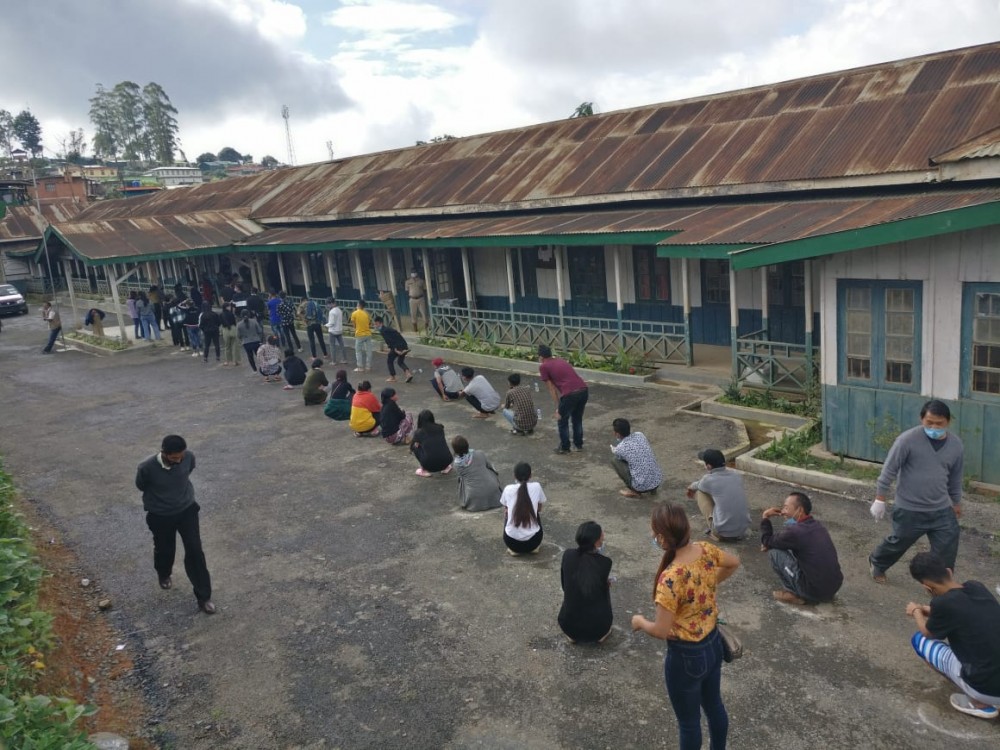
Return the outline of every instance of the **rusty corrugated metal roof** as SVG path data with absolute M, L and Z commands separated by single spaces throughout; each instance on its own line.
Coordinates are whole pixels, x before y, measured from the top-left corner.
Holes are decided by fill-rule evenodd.
M 140 200 L 107 202 L 87 208 L 80 220 L 179 215 L 198 211 L 245 209 L 258 221 L 280 223 L 381 217 L 452 214 L 558 206 L 580 206 L 612 200 L 657 199 L 725 192 L 758 192 L 766 185 L 911 172 L 924 182 L 933 158 L 1000 128 L 1000 42 L 749 89 L 487 134 L 165 191 Z
M 6 243 L 12 241 L 22 241 L 26 239 L 41 239 L 49 222 L 32 206 L 24 206 L 8 206 L 4 217 L 0 222 L 0 243 Z
M 126 259 L 175 253 L 181 254 L 193 250 L 227 246 L 235 241 L 260 232 L 263 227 L 248 218 L 246 209 L 240 210 L 192 212 L 177 216 L 141 216 L 124 219 L 109 219 L 90 221 L 82 219 L 57 225 L 56 230 L 81 256 L 94 261 Z
M 933 163 L 945 163 L 977 158 L 996 157 L 1000 156 L 1000 127 L 997 127 L 950 150 L 931 158 Z
M 430 221 L 391 221 L 335 225 L 323 227 L 270 229 L 243 240 L 242 244 L 256 246 L 304 245 L 405 240 L 418 244 L 423 240 L 497 238 L 529 238 L 533 236 L 605 234 L 636 232 L 678 233 L 658 243 L 662 246 L 764 244 L 787 241 L 865 227 L 912 217 L 1000 201 L 1000 187 L 960 191 L 934 191 L 921 194 L 744 203 L 691 205 L 682 207 L 573 212 L 494 217 L 442 218 Z

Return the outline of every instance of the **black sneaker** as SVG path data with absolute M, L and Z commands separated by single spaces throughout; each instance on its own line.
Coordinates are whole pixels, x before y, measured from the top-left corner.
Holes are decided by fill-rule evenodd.
M 574 451 L 582 451 L 584 450 L 584 446 L 582 445 L 578 446 L 574 445 L 573 448 Z
M 570 453 L 570 449 L 559 446 L 553 450 L 557 454 L 563 455 L 568 454 Z

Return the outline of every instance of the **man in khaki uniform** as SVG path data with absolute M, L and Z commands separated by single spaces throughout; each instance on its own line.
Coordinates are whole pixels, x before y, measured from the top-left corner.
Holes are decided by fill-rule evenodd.
M 409 297 L 409 304 L 411 320 L 414 332 L 418 332 L 418 317 L 422 316 L 425 329 L 429 324 L 427 308 L 427 294 L 425 281 L 419 275 L 416 269 L 414 269 L 405 283 L 405 288 Z

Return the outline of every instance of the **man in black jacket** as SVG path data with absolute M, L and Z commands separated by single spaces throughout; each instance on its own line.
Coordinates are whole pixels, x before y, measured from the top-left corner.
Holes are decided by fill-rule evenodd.
M 373 320 L 375 331 L 381 334 L 389 351 L 387 359 L 387 364 L 389 375 L 385 382 L 396 382 L 396 371 L 394 366 L 397 360 L 405 375 L 405 382 L 412 382 L 413 374 L 404 361 L 410 350 L 406 341 L 399 332 L 383 322 L 382 317 L 376 316 Z
M 844 581 L 835 547 L 827 530 L 811 516 L 812 504 L 808 496 L 800 492 L 791 492 L 781 508 L 773 507 L 763 511 L 761 526 L 761 549 L 768 552 L 773 569 L 782 581 L 783 589 L 773 591 L 773 597 L 779 601 L 792 604 L 812 604 L 832 601 Z M 775 535 L 770 518 L 779 515 L 786 519 L 784 529 Z
M 195 467 L 195 455 L 187 450 L 186 440 L 177 435 L 168 435 L 163 439 L 160 451 L 139 464 L 135 480 L 136 487 L 141 491 L 147 525 L 152 533 L 154 542 L 154 566 L 158 574 L 160 587 L 165 590 L 172 588 L 172 572 L 176 548 L 176 535 L 180 535 L 185 550 L 184 567 L 192 586 L 200 609 L 207 614 L 214 614 L 216 609 L 211 600 L 211 581 L 200 537 L 199 522 L 199 510 L 190 476 Z

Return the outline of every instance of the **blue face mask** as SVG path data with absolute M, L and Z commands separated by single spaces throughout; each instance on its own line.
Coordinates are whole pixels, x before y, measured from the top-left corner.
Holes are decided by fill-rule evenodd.
M 789 526 L 794 525 L 798 522 L 793 518 L 789 518 L 784 521 L 784 526 Z
M 658 543 L 656 538 L 651 536 L 650 539 L 651 546 L 658 552 L 663 552 L 663 550 Z
M 939 440 L 943 438 L 946 434 L 947 430 L 944 428 L 936 428 L 924 427 L 924 431 L 926 435 L 930 438 L 935 440 Z

